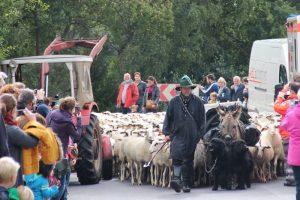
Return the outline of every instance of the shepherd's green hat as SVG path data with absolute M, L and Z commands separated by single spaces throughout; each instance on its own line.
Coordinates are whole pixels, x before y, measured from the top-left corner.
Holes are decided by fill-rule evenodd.
M 190 76 L 185 75 L 180 79 L 179 83 L 180 85 L 175 88 L 175 89 L 179 91 L 181 87 L 182 88 L 189 88 L 193 89 L 196 88 L 196 85 L 194 85 L 189 77 Z

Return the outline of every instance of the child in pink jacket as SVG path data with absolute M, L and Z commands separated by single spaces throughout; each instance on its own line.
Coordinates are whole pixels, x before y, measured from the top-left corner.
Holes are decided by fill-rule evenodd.
M 298 104 L 292 109 L 290 109 L 284 118 L 281 123 L 281 128 L 285 130 L 289 133 L 290 138 L 289 139 L 288 160 L 288 164 L 292 166 L 293 168 L 296 184 L 296 200 L 300 200 L 300 125 L 299 127 L 300 121 L 300 104 Z

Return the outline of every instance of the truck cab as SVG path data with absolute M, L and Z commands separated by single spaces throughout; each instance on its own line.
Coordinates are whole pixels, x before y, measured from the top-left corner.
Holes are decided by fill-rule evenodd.
M 248 76 L 249 86 L 249 109 L 256 111 L 273 111 L 274 100 L 276 92 L 286 84 L 289 82 L 290 78 L 289 74 L 288 51 L 288 42 L 286 38 L 280 39 L 258 40 L 254 42 L 252 47 L 249 66 L 249 72 Z
M 295 15 L 287 18 L 286 26 L 287 32 L 287 38 L 278 39 L 258 40 L 254 42 L 252 47 L 249 66 L 249 101 L 248 105 L 250 110 L 261 111 L 273 111 L 274 100 L 275 100 L 278 93 L 284 85 L 292 81 L 293 75 L 300 72 L 300 67 L 299 51 L 300 43 L 300 15 Z

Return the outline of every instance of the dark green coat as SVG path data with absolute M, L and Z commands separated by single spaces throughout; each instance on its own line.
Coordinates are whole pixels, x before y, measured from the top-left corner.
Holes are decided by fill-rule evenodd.
M 172 159 L 183 160 L 187 156 L 191 156 L 194 152 L 197 144 L 202 137 L 205 133 L 205 120 L 206 122 L 205 114 L 205 110 L 204 105 L 200 98 L 194 95 L 193 94 L 188 106 L 188 110 L 195 120 L 192 119 L 190 115 L 185 112 L 184 106 L 179 96 L 174 97 L 169 103 L 169 104 L 164 121 L 163 129 L 163 133 L 171 137 L 170 153 Z
M 144 101 L 144 97 L 145 91 L 147 87 L 147 84 L 143 81 L 142 81 L 137 85 L 139 93 L 139 97 L 136 103 L 137 105 L 141 104 L 142 105 Z

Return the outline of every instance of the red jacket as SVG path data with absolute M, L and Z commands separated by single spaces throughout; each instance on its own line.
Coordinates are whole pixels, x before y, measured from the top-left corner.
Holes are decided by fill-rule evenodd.
M 281 121 L 285 116 L 286 114 L 288 109 L 289 109 L 291 105 L 290 105 L 293 100 L 298 99 L 297 95 L 290 95 L 286 101 L 282 96 L 278 96 L 275 102 L 274 107 L 275 112 L 276 112 L 281 115 Z M 287 140 L 289 139 L 289 135 L 287 131 L 286 131 L 281 128 L 279 128 L 279 130 L 280 134 L 283 139 Z
M 126 96 L 124 106 L 124 108 L 129 108 L 133 105 L 135 104 L 139 97 L 138 88 L 134 82 L 132 82 L 128 87 L 126 92 Z M 117 105 L 120 106 L 121 106 L 122 100 L 122 95 L 124 88 L 124 82 L 120 84 L 119 88 L 119 92 L 117 100 Z

